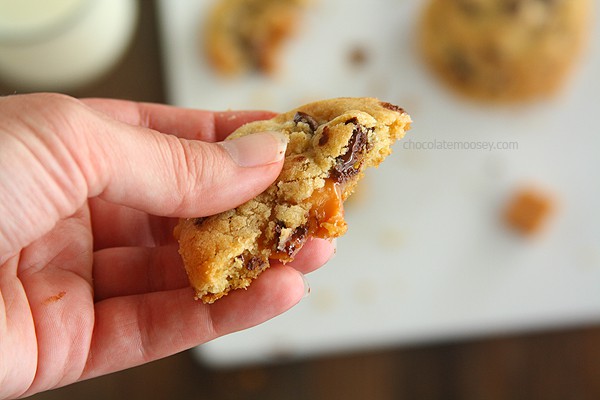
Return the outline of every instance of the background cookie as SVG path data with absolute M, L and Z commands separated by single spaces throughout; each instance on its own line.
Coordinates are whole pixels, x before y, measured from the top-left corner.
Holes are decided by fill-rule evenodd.
M 424 14 L 421 25 L 421 48 L 428 62 L 444 79 L 461 92 L 479 98 L 502 101 L 523 100 L 554 93 L 562 84 L 579 54 L 587 32 L 591 0 L 432 0 Z
M 247 70 L 255 70 L 269 74 L 276 70 L 278 63 L 278 56 L 285 39 L 295 32 L 302 13 L 302 9 L 308 0 L 218 0 L 207 19 L 206 28 L 203 33 L 204 37 L 205 52 L 210 62 L 217 71 L 224 75 L 235 75 Z

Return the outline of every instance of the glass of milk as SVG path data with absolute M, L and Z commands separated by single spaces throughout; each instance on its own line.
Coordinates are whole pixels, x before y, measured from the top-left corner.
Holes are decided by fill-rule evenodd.
M 134 0 L 0 0 L 0 79 L 12 87 L 30 90 L 68 90 L 84 85 L 100 77 L 116 64 L 127 48 L 136 26 L 138 11 L 138 3 Z

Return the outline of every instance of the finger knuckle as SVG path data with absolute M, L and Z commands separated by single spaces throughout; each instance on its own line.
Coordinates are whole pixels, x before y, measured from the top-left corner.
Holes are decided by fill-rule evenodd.
M 206 143 L 182 140 L 178 140 L 177 149 L 173 152 L 175 155 L 174 159 L 175 184 L 178 197 L 181 201 L 176 212 L 188 208 L 192 202 L 202 201 L 201 194 L 211 195 L 211 190 L 214 186 L 216 175 L 225 168 L 222 156 L 216 146 Z

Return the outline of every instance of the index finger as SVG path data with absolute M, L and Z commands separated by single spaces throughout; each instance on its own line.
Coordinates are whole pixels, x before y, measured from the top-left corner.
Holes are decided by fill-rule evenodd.
M 221 111 L 217 112 L 184 108 L 161 104 L 137 102 L 124 100 L 91 98 L 80 100 L 91 108 L 121 122 L 133 125 L 146 127 L 160 132 L 174 135 L 181 138 L 213 142 L 222 141 L 237 128 L 249 122 L 267 119 L 274 117 L 275 113 L 268 111 Z

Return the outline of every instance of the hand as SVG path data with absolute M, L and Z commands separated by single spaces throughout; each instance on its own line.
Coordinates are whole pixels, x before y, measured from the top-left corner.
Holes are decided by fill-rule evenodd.
M 304 285 L 300 272 L 307 273 L 325 263 L 334 250 L 328 241 L 311 240 L 292 265 L 270 268 L 246 291 L 237 291 L 209 306 L 194 300 L 171 232 L 178 217 L 207 216 L 236 206 L 260 193 L 275 180 L 282 166 L 281 151 L 285 144 L 269 133 L 232 141 L 226 146 L 216 144 L 243 123 L 273 116 L 264 112 L 209 112 L 114 100 L 91 99 L 82 101 L 56 94 L 36 94 L 0 98 L 0 398 L 24 396 L 151 361 L 265 321 L 289 309 L 303 297 Z

